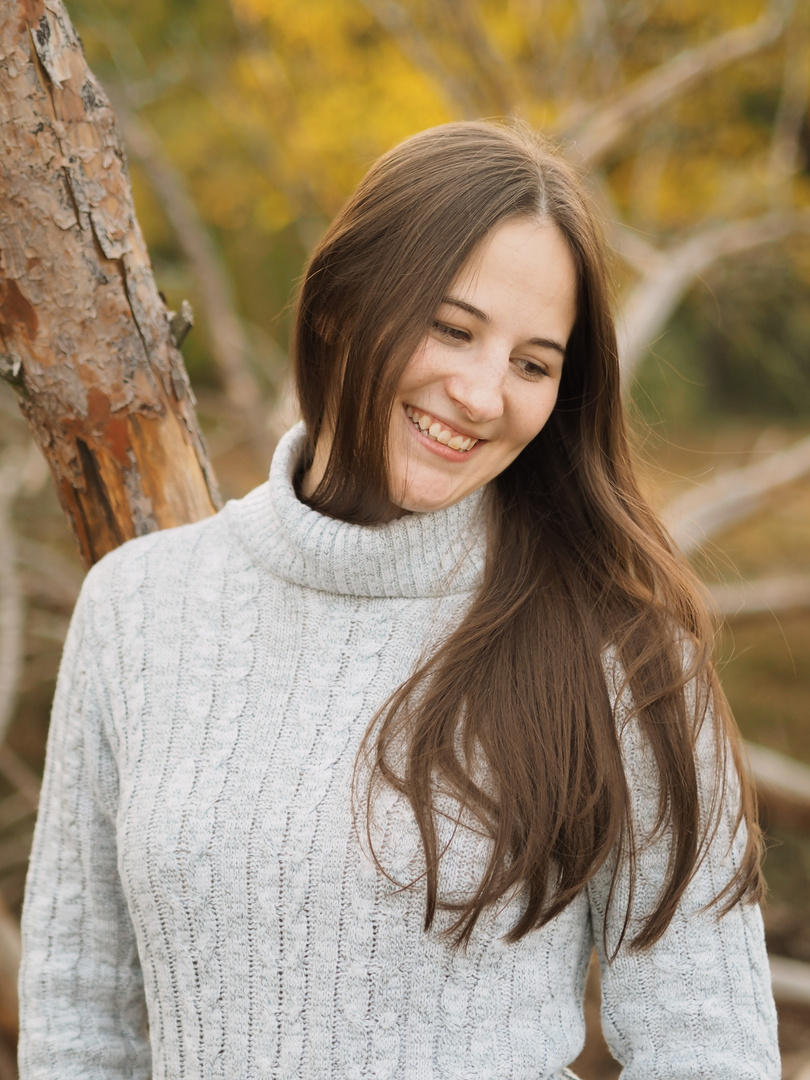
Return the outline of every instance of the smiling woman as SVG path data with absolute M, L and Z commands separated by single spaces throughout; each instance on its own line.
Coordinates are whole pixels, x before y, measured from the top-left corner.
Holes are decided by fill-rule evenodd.
M 711 629 L 696 584 L 636 486 L 624 425 L 601 233 L 575 172 L 525 130 L 469 122 L 416 134 L 374 165 L 311 257 L 296 311 L 294 362 L 303 420 L 280 441 L 267 483 L 207 521 L 129 542 L 89 572 L 63 656 L 24 914 L 20 1055 L 22 1080 L 238 1078 L 561 1080 L 583 1046 L 583 983 L 594 946 L 602 968 L 604 1033 L 628 1080 L 776 1080 L 779 1074 L 773 1003 L 757 899 L 761 891 L 758 832 L 737 734 L 710 662 Z
M 461 269 L 436 312 L 436 319 L 404 368 L 392 410 L 387 445 L 387 476 L 393 505 L 403 511 L 428 511 L 449 506 L 475 491 L 504 470 L 545 425 L 557 400 L 565 349 L 576 315 L 576 272 L 570 250 L 558 227 L 551 222 L 520 218 L 495 228 Z M 323 432 L 315 451 L 314 463 L 303 478 L 302 491 L 309 498 L 321 482 L 332 442 L 328 430 Z

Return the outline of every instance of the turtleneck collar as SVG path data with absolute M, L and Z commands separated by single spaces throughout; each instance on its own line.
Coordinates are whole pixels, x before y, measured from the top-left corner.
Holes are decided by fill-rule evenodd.
M 294 583 L 327 592 L 368 597 L 427 597 L 469 592 L 479 584 L 485 556 L 484 492 L 482 488 L 451 507 L 430 513 L 411 513 L 381 526 L 352 525 L 323 515 L 302 504 L 294 490 L 294 477 L 305 448 L 305 428 L 301 422 L 284 435 L 275 450 L 268 481 L 240 500 L 228 503 L 224 511 L 232 528 L 256 562 L 275 574 Z

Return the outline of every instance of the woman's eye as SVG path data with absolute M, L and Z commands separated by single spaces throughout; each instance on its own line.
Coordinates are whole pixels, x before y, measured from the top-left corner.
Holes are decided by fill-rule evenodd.
M 434 331 L 440 335 L 455 341 L 465 342 L 470 340 L 470 335 L 468 331 L 442 323 L 438 321 L 434 321 L 433 326 Z
M 530 360 L 523 358 L 518 358 L 515 362 L 520 371 L 527 377 L 535 379 L 543 377 L 549 374 L 548 370 L 542 365 Z

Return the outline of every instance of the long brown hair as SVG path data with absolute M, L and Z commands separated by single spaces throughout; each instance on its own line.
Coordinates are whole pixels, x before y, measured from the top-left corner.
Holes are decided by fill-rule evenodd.
M 333 441 L 323 477 L 308 502 L 321 512 L 354 523 L 379 524 L 390 512 L 385 446 L 393 401 L 405 364 L 425 335 L 452 280 L 489 231 L 510 219 L 551 220 L 567 239 L 577 270 L 577 316 L 567 347 L 557 406 L 539 434 L 492 483 L 486 569 L 481 587 L 461 624 L 392 696 L 369 729 L 363 750 L 371 759 L 375 776 L 408 797 L 420 831 L 426 862 L 426 929 L 441 906 L 457 912 L 450 932 L 458 943 L 468 940 L 484 908 L 520 887 L 526 902 L 508 938 L 513 941 L 559 914 L 614 851 L 633 868 L 638 850 L 616 721 L 606 684 L 605 653 L 611 648 L 633 697 L 635 719 L 654 755 L 659 775 L 658 817 L 644 831 L 668 830 L 671 843 L 667 881 L 632 944 L 644 948 L 661 937 L 717 828 L 728 775 L 741 794 L 736 826 L 747 823 L 745 854 L 717 900 L 724 911 L 746 896 L 756 900 L 762 889 L 753 793 L 740 760 L 739 740 L 710 661 L 712 629 L 696 582 L 637 488 L 624 422 L 603 240 L 582 185 L 573 168 L 525 129 L 482 123 L 453 123 L 422 132 L 393 149 L 373 166 L 314 252 L 301 289 L 294 334 L 295 374 L 311 455 L 324 429 Z M 492 843 L 475 894 L 453 906 L 440 897 L 435 795 L 438 785 L 475 819 Z M 696 771 L 696 740 L 709 710 L 716 786 L 706 793 Z M 404 734 L 407 751 L 399 768 L 391 764 Z M 483 754 L 485 783 L 475 769 Z

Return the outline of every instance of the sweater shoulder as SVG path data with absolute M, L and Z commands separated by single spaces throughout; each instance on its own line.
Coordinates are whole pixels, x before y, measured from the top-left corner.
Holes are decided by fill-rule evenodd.
M 126 593 L 146 582 L 155 590 L 164 590 L 167 600 L 193 572 L 193 576 L 217 574 L 223 570 L 236 549 L 242 551 L 230 530 L 227 507 L 216 514 L 199 521 L 162 530 L 131 539 L 107 554 L 89 570 L 82 591 L 85 602 L 91 605 L 117 594 Z

